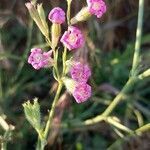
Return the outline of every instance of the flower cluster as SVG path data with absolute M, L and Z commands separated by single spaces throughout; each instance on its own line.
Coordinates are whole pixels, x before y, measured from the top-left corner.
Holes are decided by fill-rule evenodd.
M 76 83 L 73 93 L 73 95 L 77 103 L 80 103 L 86 101 L 91 95 L 91 86 L 87 84 L 87 82 L 89 78 L 91 75 L 91 71 L 88 65 L 86 64 L 84 64 L 80 62 L 73 62 L 73 64 L 70 69 L 70 74 L 72 79 L 76 81 Z
M 70 69 L 69 71 L 71 78 L 66 78 L 67 72 L 64 71 L 64 63 L 66 66 L 66 56 L 65 50 L 62 57 L 63 59 L 63 69 L 62 76 L 60 75 L 59 74 L 57 62 L 59 57 L 58 56 L 58 49 L 55 48 L 58 47 L 58 43 L 61 42 L 65 48 L 63 49 L 67 49 L 70 51 L 83 47 L 85 42 L 84 36 L 80 29 L 73 25 L 81 21 L 85 21 L 90 17 L 95 14 L 99 19 L 106 11 L 106 5 L 104 1 L 102 0 L 87 0 L 87 6 L 82 8 L 76 16 L 75 16 L 71 20 L 67 12 L 68 29 L 61 36 L 61 25 L 65 22 L 66 18 L 66 14 L 65 14 L 64 10 L 58 7 L 53 8 L 49 13 L 48 16 L 49 22 L 50 20 L 52 24 L 51 28 L 51 32 L 49 32 L 48 24 L 47 24 L 44 11 L 42 6 L 41 4 L 36 6 L 32 2 L 30 3 L 26 3 L 26 7 L 27 7 L 29 11 L 31 16 L 45 37 L 46 40 L 52 49 L 53 50 L 47 51 L 49 52 L 44 52 L 39 48 L 35 48 L 31 49 L 31 53 L 28 59 L 28 63 L 32 65 L 34 69 L 38 70 L 42 68 L 53 67 L 54 67 L 54 73 L 56 72 L 55 80 L 62 80 L 68 90 L 72 94 L 78 104 L 79 103 L 86 101 L 91 95 L 91 86 L 87 83 L 89 78 L 91 75 L 91 71 L 88 65 L 82 63 L 78 61 L 74 61 L 70 62 Z M 49 37 L 49 33 L 51 33 L 51 37 Z
M 87 84 L 87 82 L 88 80 L 91 75 L 91 71 L 88 65 L 86 64 L 84 64 L 80 62 L 73 61 L 72 63 L 71 61 L 71 66 L 69 72 L 72 79 L 65 78 L 64 81 L 64 82 L 66 86 L 66 87 L 71 94 L 72 92 L 72 94 L 75 99 L 77 103 L 81 103 L 84 102 L 90 98 L 91 94 L 91 86 Z

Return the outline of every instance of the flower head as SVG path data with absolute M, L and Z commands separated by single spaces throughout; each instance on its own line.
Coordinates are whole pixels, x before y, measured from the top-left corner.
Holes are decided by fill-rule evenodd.
M 33 48 L 32 50 L 31 48 L 31 53 L 28 59 L 28 63 L 32 65 L 33 67 L 34 68 L 38 70 L 39 69 L 43 67 L 44 66 L 43 61 L 43 57 L 42 50 L 38 48 Z
M 86 83 L 79 82 L 81 83 L 77 83 L 73 92 L 73 96 L 75 99 L 77 103 L 81 103 L 87 101 L 85 100 L 89 100 L 87 99 L 91 97 L 91 86 Z
M 64 78 L 63 81 L 69 93 L 70 92 L 72 94 L 78 104 L 79 103 L 84 102 L 90 98 L 91 94 L 91 86 L 86 83 L 82 82 L 78 82 L 72 79 L 68 78 Z
M 69 25 L 68 30 L 67 32 L 66 30 L 61 39 L 61 41 L 64 45 L 66 47 L 70 50 L 80 48 L 82 47 L 84 43 L 84 39 L 83 35 L 80 30 L 76 27 L 72 26 L 70 26 Z
M 52 23 L 61 24 L 65 22 L 65 13 L 61 8 L 57 7 L 56 7 L 54 8 L 50 11 L 50 12 L 48 16 L 48 18 Z
M 85 84 L 91 75 L 91 71 L 88 65 L 87 64 L 83 64 L 79 62 L 74 62 L 72 66 L 71 67 L 70 72 L 72 79 L 73 79 L 78 82 L 85 82 Z
M 52 52 L 53 51 L 45 52 L 43 54 L 42 49 L 38 48 L 33 48 L 32 50 L 31 48 L 31 53 L 28 59 L 28 63 L 32 65 L 34 69 L 38 70 L 45 67 L 51 66 L 53 63 L 53 59 L 51 58 Z
M 106 5 L 104 1 L 102 0 L 87 0 L 88 8 L 90 13 L 96 15 L 98 19 L 99 18 L 106 12 Z

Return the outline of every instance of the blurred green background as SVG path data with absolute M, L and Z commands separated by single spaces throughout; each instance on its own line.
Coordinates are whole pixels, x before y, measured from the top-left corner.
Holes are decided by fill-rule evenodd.
M 84 48 L 75 52 L 73 55 L 89 63 L 92 69 L 92 76 L 90 82 L 93 89 L 93 95 L 91 99 L 85 103 L 79 105 L 74 100 L 64 89 L 65 97 L 65 102 L 62 108 L 58 105 L 59 112 L 55 114 L 58 119 L 59 123 L 62 122 L 62 127 L 58 132 L 54 128 L 54 137 L 49 137 L 49 143 L 46 149 L 63 150 L 105 150 L 110 147 L 115 150 L 127 149 L 130 150 L 149 150 L 150 144 L 150 131 L 138 137 L 128 137 L 121 139 L 115 129 L 104 122 L 88 127 L 83 128 L 73 125 L 79 122 L 95 116 L 103 112 L 117 93 L 121 90 L 128 78 L 130 72 L 134 50 L 135 36 L 137 24 L 138 0 L 106 0 L 108 9 L 107 13 L 99 20 L 94 17 L 85 23 L 80 23 L 79 25 L 86 35 L 86 44 Z M 41 70 L 37 71 L 32 68 L 27 62 L 28 53 L 33 46 L 40 47 L 44 49 L 48 49 L 43 37 L 36 26 L 31 19 L 25 7 L 25 0 L 0 0 L 0 116 L 6 119 L 7 123 L 16 127 L 9 135 L 5 135 L 3 128 L 0 127 L 0 143 L 4 140 L 8 140 L 8 150 L 34 150 L 37 139 L 36 133 L 26 120 L 24 116 L 22 103 L 28 100 L 37 97 L 40 103 L 43 119 L 47 119 L 47 112 L 51 105 L 56 88 L 56 83 L 53 78 L 51 70 Z M 141 82 L 136 84 L 132 91 L 122 103 L 118 105 L 113 114 L 117 116 L 124 124 L 132 129 L 138 128 L 137 116 L 141 118 L 143 124 L 150 122 L 150 87 L 150 80 L 146 79 Z M 150 0 L 145 0 L 145 5 L 142 42 L 142 54 L 141 71 L 145 70 L 150 67 Z M 66 5 L 65 0 L 40 0 L 37 2 L 43 2 L 46 14 L 55 6 L 59 6 L 65 9 Z M 86 1 L 80 0 L 73 0 L 72 9 L 72 17 L 85 5 Z M 67 27 L 63 26 L 63 32 Z

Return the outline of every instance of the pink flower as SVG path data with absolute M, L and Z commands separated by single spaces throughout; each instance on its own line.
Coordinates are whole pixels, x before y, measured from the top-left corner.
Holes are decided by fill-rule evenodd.
M 56 7 L 54 8 L 50 11 L 50 12 L 48 16 L 48 18 L 52 23 L 61 24 L 65 22 L 65 13 L 61 8 L 57 7 Z
M 105 13 L 107 8 L 106 9 L 106 5 L 104 1 L 102 0 L 87 0 L 88 8 L 90 13 L 96 15 L 97 17 L 98 18 L 99 18 Z
M 84 45 L 84 39 L 83 35 L 80 30 L 76 27 L 72 26 L 70 26 L 69 25 L 68 30 L 67 32 L 66 30 L 62 37 L 60 41 L 64 44 L 64 46 L 68 48 L 70 50 L 80 48 Z
M 85 84 L 91 75 L 91 71 L 88 65 L 87 64 L 83 64 L 79 62 L 74 62 L 70 70 L 70 72 L 72 79 L 73 79 L 78 82 L 85 82 Z
M 86 83 L 84 83 L 80 82 L 82 83 L 77 83 L 73 92 L 73 96 L 75 99 L 77 103 L 81 103 L 84 102 L 91 97 L 91 86 Z
M 52 55 L 53 51 L 51 49 L 50 51 L 46 52 L 43 53 L 43 60 L 44 68 L 48 68 L 47 67 L 53 66 L 54 62 L 54 58 L 53 60 Z
M 32 50 L 31 48 L 31 53 L 28 59 L 28 63 L 32 65 L 34 69 L 38 70 L 45 67 L 51 66 L 53 63 L 53 59 L 51 58 L 52 52 L 53 51 L 45 52 L 43 53 L 41 49 L 39 48 L 33 48 Z

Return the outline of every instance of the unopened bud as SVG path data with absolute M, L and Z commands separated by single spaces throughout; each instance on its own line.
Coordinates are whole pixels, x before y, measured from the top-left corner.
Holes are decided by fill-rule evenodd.
M 49 30 L 48 25 L 46 21 L 46 18 L 44 10 L 42 4 L 38 4 L 37 6 L 37 10 L 39 14 L 39 16 L 45 29 L 46 31 L 47 29 L 47 36 L 49 34 Z
M 36 9 L 32 3 L 28 2 L 26 3 L 25 4 L 25 5 L 27 8 L 32 18 L 38 18 L 38 14 Z
M 61 33 L 61 25 L 59 24 L 53 23 L 51 29 L 52 45 L 52 48 L 55 49 L 58 43 Z
M 25 4 L 29 12 L 31 17 L 35 22 L 44 36 L 47 37 L 48 35 L 47 29 L 42 22 L 42 21 L 37 10 L 34 5 L 35 4 L 33 4 L 29 2 Z
M 89 13 L 88 7 L 85 7 L 81 9 L 76 15 L 76 16 L 71 19 L 71 23 L 72 25 L 78 23 L 78 22 L 82 22 L 88 20 L 91 16 L 90 11 Z

